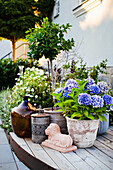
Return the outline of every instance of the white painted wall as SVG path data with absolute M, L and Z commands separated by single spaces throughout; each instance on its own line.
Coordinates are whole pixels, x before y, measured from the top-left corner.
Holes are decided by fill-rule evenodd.
M 10 52 L 11 52 L 11 42 L 7 40 L 1 40 L 0 43 L 0 58 L 4 57 L 6 55 Z
M 79 43 L 81 44 L 78 50 L 79 55 L 83 58 L 86 63 L 87 61 L 87 66 L 92 66 L 97 64 L 102 61 L 102 60 L 107 58 L 108 60 L 108 66 L 113 66 L 113 0 L 103 0 L 102 4 L 83 15 L 78 17 L 78 18 L 74 15 L 72 10 L 77 6 L 78 0 L 60 0 L 60 11 L 59 16 L 54 19 L 54 15 L 53 18 L 53 22 L 55 23 L 59 23 L 60 25 L 64 24 L 69 23 L 73 26 L 66 36 L 66 38 L 74 38 L 76 43 L 75 42 L 75 46 Z
M 23 40 L 20 40 L 16 42 L 16 48 L 15 53 L 16 59 L 21 58 L 25 58 L 23 59 L 27 58 L 28 47 L 28 43 L 27 42 Z M 10 52 L 12 51 L 12 45 L 11 41 L 7 40 L 1 40 L 0 43 L 0 58 L 4 57 L 6 55 Z M 10 54 L 10 58 L 12 58 L 12 54 Z

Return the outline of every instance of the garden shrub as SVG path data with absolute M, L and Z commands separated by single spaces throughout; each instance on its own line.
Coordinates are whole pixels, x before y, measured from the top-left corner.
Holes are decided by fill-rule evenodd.
M 23 99 L 23 96 L 27 95 L 29 97 L 28 99 L 30 103 L 36 107 L 39 107 L 40 104 L 42 108 L 52 106 L 52 98 L 50 94 L 50 82 L 46 81 L 48 76 L 44 75 L 44 71 L 40 69 L 34 67 L 30 68 L 29 67 L 25 69 L 24 75 L 20 75 L 18 79 L 17 77 L 17 81 L 15 85 L 12 89 L 11 91 L 10 100 L 9 99 L 8 103 L 12 109 L 13 108 L 21 103 Z
M 23 59 L 19 59 L 14 62 L 10 59 L 3 59 L 5 60 L 0 60 L 0 90 L 5 89 L 7 89 L 7 87 L 12 88 L 14 85 L 16 81 L 15 80 L 16 76 L 17 78 L 17 74 L 19 71 L 19 65 L 24 65 L 24 68 L 28 67 L 32 67 L 33 66 L 38 67 L 37 62 L 34 62 L 34 60 Z
M 3 123 L 0 125 L 2 128 L 6 129 L 8 133 L 12 131 L 11 123 L 10 116 L 11 110 L 10 105 L 7 104 L 8 99 L 10 95 L 10 90 L 8 89 L 6 90 L 2 90 L 0 93 L 0 118 L 1 118 Z
M 50 82 L 48 81 L 47 80 L 47 76 L 45 75 L 43 70 L 33 67 L 32 68 L 28 67 L 27 69 L 26 67 L 24 74 L 22 75 L 21 76 L 18 72 L 19 78 L 16 78 L 16 83 L 12 89 L 2 90 L 0 93 L 0 116 L 3 122 L 3 123 L 1 126 L 1 127 L 6 129 L 8 133 L 13 130 L 12 129 L 11 124 L 10 115 L 12 108 L 16 107 L 17 106 L 22 102 L 23 98 L 23 96 L 27 95 L 28 97 L 29 102 L 33 105 L 38 108 L 41 104 L 42 108 L 49 107 L 53 106 L 53 102 L 51 94 L 50 86 Z
M 71 64 L 69 63 L 67 63 L 64 65 L 63 66 L 64 73 L 68 68 L 69 71 L 65 78 L 67 80 L 71 78 L 78 79 L 84 79 L 88 78 L 89 75 L 92 79 L 94 79 L 97 84 L 99 74 L 101 73 L 108 74 L 106 73 L 107 63 L 107 59 L 103 60 L 98 64 L 97 65 L 90 68 L 89 69 L 86 65 L 86 63 L 84 63 L 83 59 L 82 59 L 75 61 L 73 59 Z M 79 64 L 79 67 L 76 65 Z

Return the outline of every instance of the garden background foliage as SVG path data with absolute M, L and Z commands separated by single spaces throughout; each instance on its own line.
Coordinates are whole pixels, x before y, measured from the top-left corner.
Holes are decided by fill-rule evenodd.
M 14 79 L 17 78 L 17 73 L 19 73 L 19 65 L 24 65 L 24 68 L 31 67 L 33 66 L 38 67 L 37 64 L 37 62 L 34 62 L 34 60 L 21 59 L 17 60 L 14 62 L 10 59 L 3 59 L 5 60 L 0 60 L 0 90 L 5 89 L 7 89 L 7 87 L 12 88 L 15 84 L 16 80 Z

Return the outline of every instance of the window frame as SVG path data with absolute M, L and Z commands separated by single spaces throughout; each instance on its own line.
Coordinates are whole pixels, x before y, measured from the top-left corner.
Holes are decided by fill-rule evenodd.
M 102 3 L 102 0 L 84 0 L 82 3 L 82 0 L 79 0 L 78 3 L 78 5 L 72 10 L 74 15 L 77 17 L 78 17 L 86 13 L 96 7 Z
M 56 0 L 55 2 L 54 11 L 54 19 L 58 17 L 60 13 L 60 0 Z

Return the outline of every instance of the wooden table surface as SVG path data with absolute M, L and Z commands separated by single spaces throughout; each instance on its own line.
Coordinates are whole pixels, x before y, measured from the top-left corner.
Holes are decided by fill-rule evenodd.
M 93 147 L 85 149 L 79 149 L 74 152 L 65 153 L 61 153 L 52 149 L 46 147 L 42 147 L 41 145 L 33 143 L 31 139 L 29 138 L 25 138 L 25 139 L 17 137 L 12 131 L 10 134 L 10 142 L 13 149 L 18 158 L 27 166 L 31 169 L 38 170 L 54 169 L 69 170 L 77 170 L 75 169 L 84 170 L 92 170 L 90 169 L 97 170 L 106 170 L 111 169 L 113 170 L 113 128 L 111 125 L 107 131 L 106 133 L 102 135 L 97 137 L 97 139 Z

